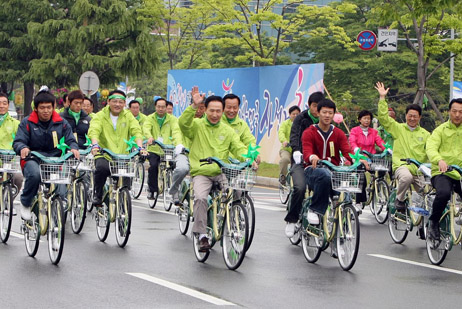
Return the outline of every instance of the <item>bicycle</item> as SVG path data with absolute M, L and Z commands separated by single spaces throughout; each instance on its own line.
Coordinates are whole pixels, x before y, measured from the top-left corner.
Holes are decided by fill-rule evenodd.
M 457 194 L 453 191 L 449 202 L 439 221 L 441 238 L 439 239 L 431 239 L 427 233 L 426 238 L 426 249 L 430 262 L 434 265 L 440 265 L 445 259 L 449 250 L 450 251 L 455 245 L 460 245 L 462 242 L 462 207 L 461 202 L 457 203 Z M 450 165 L 447 172 L 455 170 L 462 176 L 462 167 L 455 165 Z
M 286 173 L 285 180 L 285 184 L 283 184 L 279 183 L 279 194 L 280 200 L 282 204 L 286 204 L 289 200 L 289 198 L 292 192 L 292 180 L 290 170 L 290 166 L 289 164 L 287 175 Z
M 111 174 L 109 184 L 105 184 L 103 198 L 104 203 L 101 207 L 97 207 L 95 214 L 96 227 L 98 239 L 103 243 L 107 239 L 110 227 L 110 223 L 115 223 L 115 235 L 118 246 L 122 248 L 126 246 L 131 232 L 132 208 L 130 191 L 128 185 L 125 185 L 124 178 L 133 178 L 135 174 L 135 168 L 137 160 L 138 151 L 134 151 L 127 155 L 122 155 L 116 154 L 108 149 L 102 149 L 101 152 L 109 160 Z
M 143 191 L 143 188 L 145 180 L 145 170 L 144 166 L 145 158 L 143 157 L 139 157 L 135 167 L 135 175 L 132 179 L 131 190 L 132 197 L 135 199 L 138 199 Z
M 384 224 L 388 218 L 388 203 L 390 191 L 387 181 L 385 179 L 386 172 L 389 171 L 391 164 L 391 157 L 387 152 L 383 152 L 380 154 L 373 154 L 366 151 L 361 152 L 368 156 L 371 162 L 370 171 L 371 178 L 366 188 L 366 192 L 369 194 L 365 204 L 369 206 L 372 213 L 379 224 Z
M 250 167 L 249 162 L 245 162 L 238 165 L 225 163 L 219 159 L 214 157 L 210 157 L 199 161 L 205 164 L 210 164 L 215 163 L 220 166 L 222 173 L 226 179 L 225 183 L 214 182 L 211 189 L 208 210 L 208 224 L 207 229 L 209 242 L 212 247 L 217 241 L 221 242 L 224 261 L 229 270 L 236 270 L 241 264 L 245 256 L 247 249 L 249 230 L 249 224 L 246 207 L 241 203 L 240 199 L 234 199 L 234 190 L 250 190 L 251 186 L 255 183 L 255 173 Z M 195 234 L 193 237 L 193 245 L 196 258 L 199 262 L 205 262 L 209 255 L 210 251 L 200 252 L 199 237 Z
M 407 197 L 405 201 L 406 206 L 406 210 L 403 212 L 396 211 L 394 203 L 396 198 L 397 191 L 397 187 L 396 183 L 391 191 L 388 203 L 389 220 L 388 225 L 390 236 L 395 243 L 400 244 L 404 242 L 409 232 L 413 230 L 414 227 L 420 226 L 418 234 L 419 234 L 421 239 L 425 239 L 425 222 L 424 218 L 429 215 L 429 211 L 434 195 L 431 188 L 431 172 L 428 166 L 414 159 L 408 159 L 402 159 L 400 160 L 407 163 L 405 164 L 413 164 L 417 166 L 419 172 L 424 176 L 425 182 L 425 186 L 421 192 L 412 192 L 410 189 L 407 193 Z
M 44 156 L 39 153 L 32 151 L 27 159 L 31 160 L 34 156 L 40 160 L 40 175 L 41 179 L 37 195 L 32 203 L 31 210 L 31 220 L 23 220 L 21 228 L 24 234 L 25 246 L 29 256 L 34 257 L 37 253 L 41 236 L 47 234 L 48 242 L 48 252 L 52 264 L 57 265 L 61 258 L 63 251 L 65 235 L 65 224 L 63 210 L 63 201 L 57 191 L 57 185 L 66 185 L 70 183 L 71 179 L 71 165 L 66 160 L 74 154 L 69 153 L 62 157 L 57 158 Z
M 156 197 L 152 200 L 148 200 L 148 204 L 151 209 L 155 207 L 158 199 L 161 194 L 163 197 L 164 209 L 169 212 L 172 206 L 171 195 L 168 193 L 170 189 L 173 182 L 173 171 L 175 168 L 175 152 L 174 154 L 175 147 L 174 145 L 164 144 L 158 140 L 154 140 L 153 142 L 158 145 L 159 145 L 163 152 L 159 165 L 158 174 L 158 193 Z
M 14 191 L 17 192 L 18 188 L 14 184 L 12 180 L 13 173 L 21 173 L 20 160 L 14 151 L 10 150 L 0 150 L 0 172 L 2 176 L 0 183 L 0 239 L 2 243 L 7 243 L 10 234 L 13 215 L 13 201 Z
M 346 271 L 350 270 L 354 265 L 356 261 L 359 249 L 360 239 L 360 228 L 358 215 L 350 197 L 350 193 L 357 193 L 361 192 L 364 179 L 364 169 L 361 165 L 345 166 L 336 166 L 328 161 L 323 160 L 318 163 L 319 168 L 324 167 L 329 169 L 332 173 L 331 178 L 332 190 L 340 192 L 340 195 L 332 197 L 326 213 L 322 217 L 322 223 L 319 225 L 313 225 L 308 222 L 307 215 L 311 200 L 309 197 L 302 207 L 302 218 L 301 237 L 303 252 L 307 261 L 314 264 L 319 258 L 322 251 L 330 244 L 332 247 L 333 252 L 332 256 L 337 257 L 340 267 Z

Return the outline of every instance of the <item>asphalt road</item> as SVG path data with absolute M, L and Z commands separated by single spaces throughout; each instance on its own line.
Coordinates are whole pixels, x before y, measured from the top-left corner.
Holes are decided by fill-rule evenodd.
M 117 246 L 112 225 L 108 240 L 104 243 L 99 242 L 96 235 L 95 221 L 89 217 L 81 234 L 75 236 L 67 225 L 66 238 L 63 256 L 58 266 L 50 264 L 45 240 L 41 242 L 36 258 L 27 257 L 19 225 L 19 217 L 14 218 L 14 232 L 7 245 L 0 245 L 0 308 L 210 308 L 219 305 L 237 306 L 251 308 L 293 308 L 297 307 L 354 308 L 411 308 L 458 307 L 461 299 L 462 259 L 461 247 L 457 246 L 450 251 L 442 267 L 433 267 L 427 258 L 424 241 L 418 239 L 413 231 L 403 245 L 393 244 L 386 225 L 378 225 L 367 208 L 360 217 L 361 227 L 361 239 L 359 256 L 354 268 L 348 272 L 343 271 L 336 260 L 330 257 L 328 248 L 315 265 L 306 262 L 300 246 L 292 246 L 284 234 L 285 205 L 280 204 L 276 190 L 257 188 L 252 192 L 256 207 L 256 230 L 253 243 L 238 271 L 229 271 L 223 261 L 220 244 L 216 244 L 205 264 L 196 261 L 190 236 L 180 236 L 176 216 L 173 211 L 165 213 L 161 200 L 153 211 L 148 208 L 145 196 L 134 202 L 132 232 L 127 247 L 122 249 Z

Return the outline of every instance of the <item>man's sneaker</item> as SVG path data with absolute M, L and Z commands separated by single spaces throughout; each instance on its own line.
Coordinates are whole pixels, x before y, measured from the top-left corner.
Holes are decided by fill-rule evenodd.
M 30 207 L 27 207 L 25 206 L 21 203 L 19 207 L 19 211 L 22 219 L 27 221 L 32 219 L 31 212 L 31 211 Z
M 179 198 L 179 194 L 177 191 L 175 194 L 171 194 L 172 201 L 175 206 L 178 206 L 180 203 Z
M 287 223 L 285 230 L 285 233 L 288 238 L 292 238 L 294 236 L 295 232 L 295 223 L 289 223 L 291 222 Z
M 286 176 L 284 175 L 280 175 L 279 180 L 279 181 L 281 185 L 285 185 L 286 183 Z
M 308 210 L 307 215 L 307 219 L 309 223 L 309 224 L 314 225 L 318 225 L 320 224 L 319 217 L 316 213 L 311 210 Z
M 157 195 L 157 192 L 148 192 L 148 194 L 147 199 L 152 200 L 156 199 Z
M 401 212 L 405 210 L 406 206 L 405 202 L 397 200 L 399 199 L 397 198 L 396 197 L 394 204 L 396 210 Z
M 362 208 L 362 203 L 355 203 L 354 206 L 356 211 L 358 215 L 362 214 L 362 212 L 363 206 Z
M 435 222 L 431 220 L 430 219 L 427 231 L 429 237 L 433 240 L 440 240 L 440 235 L 439 222 Z
M 199 240 L 199 252 L 208 252 L 211 248 L 207 237 L 204 237 Z

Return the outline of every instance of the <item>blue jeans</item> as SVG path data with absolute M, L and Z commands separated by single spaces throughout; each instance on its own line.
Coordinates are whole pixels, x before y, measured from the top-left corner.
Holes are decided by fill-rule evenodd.
M 331 174 L 329 170 L 324 168 L 318 168 L 306 167 L 305 172 L 306 182 L 310 188 L 314 191 L 311 202 L 310 209 L 320 215 L 324 215 L 328 207 L 329 199 L 333 192 L 331 182 Z
M 25 165 L 23 172 L 25 180 L 24 186 L 22 194 L 20 198 L 22 204 L 26 207 L 31 207 L 32 202 L 37 194 L 39 186 L 41 180 L 39 163 L 33 160 L 28 160 Z M 66 185 L 57 185 L 56 190 L 60 197 L 64 199 L 66 194 L 67 188 L 66 190 Z

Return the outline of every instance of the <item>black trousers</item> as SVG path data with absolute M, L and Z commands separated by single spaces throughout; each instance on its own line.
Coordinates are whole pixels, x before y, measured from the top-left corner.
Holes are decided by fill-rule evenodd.
M 304 171 L 304 168 L 302 164 L 292 164 L 290 173 L 291 173 L 293 188 L 292 196 L 290 202 L 290 207 L 288 212 L 284 220 L 289 223 L 296 223 L 299 219 L 300 214 L 305 194 L 306 188 L 306 183 Z
M 432 186 L 436 189 L 436 194 L 435 199 L 433 203 L 432 209 L 432 213 L 429 219 L 434 222 L 438 222 L 439 221 L 450 198 L 453 190 L 461 196 L 462 196 L 462 193 L 460 181 L 453 179 L 448 176 L 444 175 L 438 175 L 431 178 Z
M 158 175 L 160 160 L 160 156 L 154 153 L 149 153 L 148 158 L 150 166 L 148 170 L 148 187 L 150 192 L 158 192 Z

